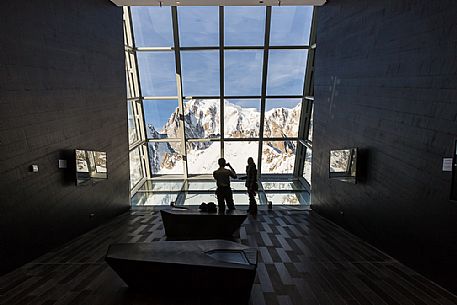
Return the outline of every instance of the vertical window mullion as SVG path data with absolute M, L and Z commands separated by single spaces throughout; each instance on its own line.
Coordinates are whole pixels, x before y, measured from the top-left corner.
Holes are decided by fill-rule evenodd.
M 267 6 L 266 9 L 265 29 L 264 50 L 263 61 L 262 76 L 261 99 L 260 129 L 259 130 L 259 152 L 257 168 L 258 170 L 258 178 L 262 174 L 261 171 L 262 160 L 263 148 L 263 144 L 264 136 L 263 138 L 264 129 L 264 125 L 266 105 L 266 86 L 268 70 L 268 65 L 269 45 L 271 26 L 271 6 Z

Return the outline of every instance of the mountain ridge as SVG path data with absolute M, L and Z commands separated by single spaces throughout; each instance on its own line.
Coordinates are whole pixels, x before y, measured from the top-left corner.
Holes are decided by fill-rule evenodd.
M 295 160 L 296 141 L 287 140 L 288 137 L 297 137 L 301 106 L 299 102 L 294 108 L 277 107 L 265 112 L 264 138 L 285 138 L 280 141 L 272 141 L 264 140 L 262 155 L 262 173 L 292 173 Z M 205 139 L 220 138 L 221 133 L 219 115 L 220 99 L 194 99 L 187 101 L 184 105 L 185 134 L 188 139 Z M 225 138 L 259 138 L 260 120 L 260 112 L 254 107 L 243 107 L 226 100 L 224 106 Z M 152 174 L 159 174 L 182 173 L 182 168 L 178 165 L 182 159 L 181 142 L 149 142 L 149 150 Z M 203 142 L 187 142 L 186 144 L 189 173 L 210 173 L 217 168 L 217 161 L 219 157 L 220 143 L 216 142 L 207 141 Z M 225 150 L 225 158 L 238 167 L 236 170 L 244 169 L 247 157 L 258 154 L 253 152 L 258 150 L 258 141 L 250 141 L 225 142 L 227 147 L 232 146 Z M 152 138 L 179 138 L 179 117 L 178 108 L 175 109 L 159 132 L 153 125 L 147 125 Z M 244 158 L 238 152 L 244 152 Z

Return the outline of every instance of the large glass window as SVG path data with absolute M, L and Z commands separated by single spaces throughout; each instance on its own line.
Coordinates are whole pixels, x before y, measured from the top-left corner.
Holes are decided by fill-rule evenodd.
M 176 76 L 175 65 L 175 57 L 173 52 L 139 52 L 138 55 L 139 72 L 142 92 L 143 96 L 176 96 L 177 94 Z
M 189 193 L 186 194 L 186 198 L 185 199 L 186 205 L 199 205 L 203 202 L 207 202 L 205 203 L 211 202 L 215 203 L 217 206 L 217 198 L 213 191 L 213 193 L 211 194 Z
M 237 173 L 242 174 L 242 175 L 246 173 L 247 159 L 251 156 L 257 165 L 259 142 L 257 141 L 225 141 L 224 144 L 224 158 L 230 163 Z
M 142 186 L 139 190 L 146 191 L 153 191 L 174 192 L 179 191 L 182 189 L 183 185 L 183 180 L 167 180 L 163 181 L 163 180 L 158 181 L 154 180 L 147 180 Z
M 144 116 L 144 120 L 148 138 L 160 139 L 167 138 L 180 138 L 180 124 L 178 108 L 178 100 L 146 100 L 143 102 Z
M 275 138 L 298 137 L 298 130 L 300 119 L 302 100 L 300 99 L 266 99 L 266 107 L 264 129 L 264 137 L 270 138 L 271 137 Z
M 148 145 L 150 166 L 151 174 L 155 175 L 170 174 L 183 174 L 183 167 L 181 149 L 181 142 L 149 142 Z
M 132 102 L 129 101 L 127 104 L 128 106 L 128 128 L 129 144 L 131 144 L 137 141 L 138 141 L 138 135 L 136 127 L 136 120 L 133 111 Z
M 273 181 L 268 181 L 266 182 L 262 182 L 263 189 L 266 191 L 274 191 L 281 190 L 294 191 L 300 191 L 304 190 L 304 186 L 300 183 L 297 181 L 290 181 L 284 182 L 285 181 L 276 182 L 278 181 L 271 182 Z
M 132 189 L 144 176 L 141 159 L 140 148 L 139 146 L 138 148 L 137 148 L 130 152 L 129 156 L 130 174 L 130 183 Z
M 154 181 L 165 179 L 169 180 L 202 174 L 210 175 L 218 167 L 217 160 L 223 155 L 234 167 L 237 172 L 244 173 L 248 157 L 253 157 L 260 174 L 293 174 L 296 179 L 304 166 L 304 176 L 309 182 L 310 150 L 298 160 L 306 160 L 295 168 L 296 151 L 304 154 L 306 150 L 296 149 L 298 140 L 305 141 L 311 146 L 312 134 L 312 121 L 308 139 L 298 139 L 299 123 L 308 121 L 313 115 L 302 110 L 303 98 L 313 94 L 311 76 L 305 78 L 308 54 L 311 58 L 315 51 L 308 46 L 315 43 L 315 38 L 310 38 L 313 10 L 312 6 L 253 6 L 249 7 L 189 6 L 165 7 L 131 7 L 131 14 L 124 14 L 124 18 L 133 17 L 133 27 L 128 19 L 123 22 L 126 32 L 126 64 L 128 85 L 128 101 L 129 139 L 132 153 L 139 144 L 145 156 L 142 172 Z M 295 202 L 293 198 L 273 200 L 279 202 Z M 172 199 L 162 199 L 157 197 L 157 202 L 167 202 Z M 240 182 L 239 186 L 244 192 L 244 183 Z M 175 42 L 179 42 L 178 50 L 174 48 Z M 168 177 L 155 177 L 168 174 L 173 175 Z M 272 193 L 279 188 L 267 190 Z
M 226 51 L 224 57 L 225 55 L 225 96 L 260 96 L 261 92 L 262 80 L 263 50 L 250 50 L 246 51 Z
M 173 33 L 170 7 L 158 7 L 154 6 L 138 7 L 134 6 L 130 8 L 133 20 L 135 43 L 137 47 L 169 47 L 173 46 Z
M 270 192 L 266 193 L 267 201 L 272 202 L 272 204 L 291 205 L 299 205 L 301 200 L 302 200 L 300 194 L 298 193 L 268 193 Z
M 220 150 L 220 142 L 188 142 L 186 146 L 187 148 L 187 158 L 188 172 L 190 175 L 201 174 L 212 174 L 214 170 L 218 168 L 217 160 L 221 157 Z
M 184 104 L 184 113 L 185 131 L 186 137 L 191 139 L 216 138 L 220 137 L 220 99 L 193 99 L 191 100 L 186 100 Z
M 135 56 L 133 52 L 126 51 L 125 53 L 126 59 L 126 68 L 127 90 L 127 97 L 130 98 L 135 97 L 139 97 L 138 85 L 136 79 L 136 73 Z
M 267 89 L 267 95 L 303 95 L 303 88 L 307 56 L 307 50 L 278 50 L 270 50 L 268 64 Z
M 178 8 L 178 20 L 179 30 L 180 46 L 183 47 L 206 46 L 219 46 L 219 7 L 215 6 L 207 7 L 194 7 L 184 6 Z
M 309 40 L 311 24 L 313 8 L 310 6 L 282 6 L 280 7 L 273 7 L 272 10 L 271 24 L 270 45 L 272 46 L 303 45 L 309 45 Z
M 229 6 L 224 9 L 225 34 L 224 37 L 226 46 L 259 46 L 264 44 L 265 34 L 265 15 L 266 17 L 265 7 L 241 7 Z
M 182 77 L 183 94 L 186 96 L 218 96 L 220 91 L 220 86 L 219 82 L 220 78 L 219 69 L 219 51 L 181 51 Z
M 308 140 L 311 141 L 312 141 L 313 137 L 313 123 L 314 119 L 313 121 L 314 109 L 314 104 L 312 107 L 309 126 Z
M 261 169 L 263 174 L 290 174 L 293 172 L 295 159 L 296 149 L 296 141 L 283 140 L 285 141 L 268 141 L 263 143 L 262 160 L 262 165 Z
M 178 198 L 178 193 L 152 193 L 154 194 L 143 192 L 138 192 L 132 199 L 131 201 L 133 206 L 155 206 L 159 205 L 168 206 L 173 202 L 176 202 L 177 196 Z
M 224 134 L 226 138 L 255 138 L 259 137 L 260 119 L 260 99 L 231 99 L 225 100 L 224 107 Z
M 311 173 L 312 155 L 312 150 L 308 148 L 306 148 L 305 160 L 304 163 L 303 176 L 310 185 L 311 183 Z

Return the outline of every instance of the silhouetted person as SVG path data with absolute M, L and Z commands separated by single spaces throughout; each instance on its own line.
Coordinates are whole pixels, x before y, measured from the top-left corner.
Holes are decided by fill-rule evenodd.
M 248 193 L 249 197 L 249 206 L 248 213 L 255 215 L 257 214 L 257 206 L 255 197 L 258 190 L 257 177 L 257 171 L 256 166 L 252 157 L 249 157 L 247 161 L 248 165 L 246 167 L 246 175 L 247 173 L 245 185 L 247 188 Z
M 217 188 L 216 192 L 218 203 L 219 212 L 221 213 L 225 211 L 225 203 L 226 201 L 228 210 L 233 210 L 236 208 L 234 207 L 233 194 L 230 185 L 230 177 L 237 178 L 237 176 L 234 170 L 231 166 L 230 163 L 226 163 L 226 160 L 223 158 L 218 159 L 219 169 L 213 172 L 213 176 L 217 184 Z M 227 166 L 231 169 L 226 169 L 225 166 Z

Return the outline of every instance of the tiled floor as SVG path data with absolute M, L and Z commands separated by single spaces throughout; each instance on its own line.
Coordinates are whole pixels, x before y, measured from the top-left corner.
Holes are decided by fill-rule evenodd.
M 257 219 L 249 217 L 240 230 L 240 242 L 258 248 L 260 261 L 250 303 L 255 305 L 322 304 L 391 304 L 408 305 L 457 304 L 457 297 L 442 289 L 430 281 L 313 212 L 302 210 L 284 209 L 260 210 Z M 149 297 L 131 292 L 103 260 L 109 244 L 117 242 L 148 242 L 165 239 L 160 217 L 157 211 L 145 209 L 122 215 L 60 248 L 0 278 L 0 304 L 174 304 L 194 304 L 189 300 L 177 293 L 173 298 L 152 301 Z

